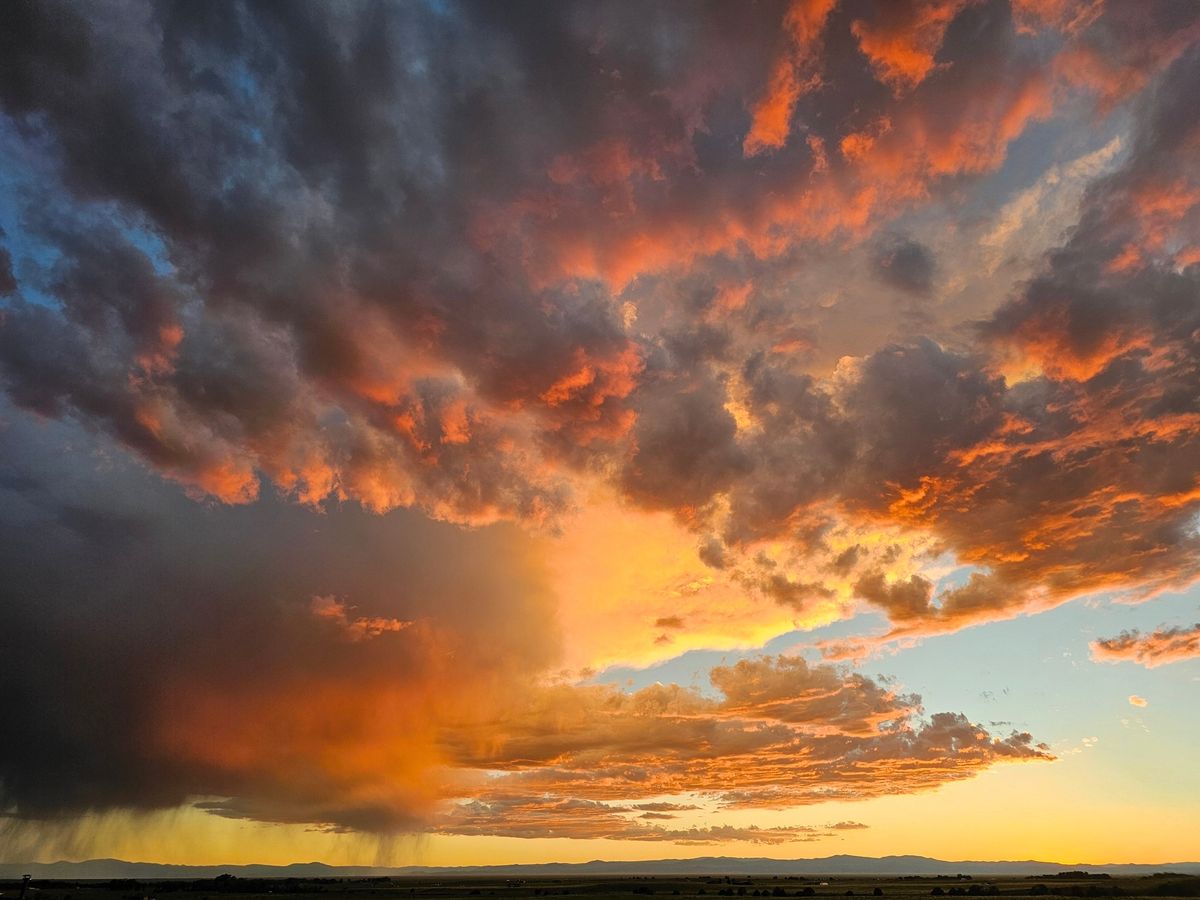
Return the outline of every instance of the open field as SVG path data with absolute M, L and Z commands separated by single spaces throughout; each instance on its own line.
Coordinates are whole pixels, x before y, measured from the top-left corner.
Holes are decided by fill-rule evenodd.
M 276 900 L 281 895 L 300 900 L 304 898 L 374 900 L 452 900 L 480 897 L 523 900 L 577 897 L 599 900 L 648 896 L 695 898 L 742 897 L 942 897 L 963 896 L 1060 897 L 1200 897 L 1200 876 L 1163 873 L 1146 877 L 1115 877 L 1064 872 L 1054 876 L 1015 877 L 925 876 L 916 877 L 682 876 L 527 878 L 481 877 L 429 878 L 387 877 L 307 879 L 303 878 L 257 879 L 228 876 L 199 880 L 42 880 L 31 883 L 25 900 L 216 900 L 230 894 L 246 900 Z M 21 892 L 20 881 L 0 881 L 0 899 L 17 900 Z

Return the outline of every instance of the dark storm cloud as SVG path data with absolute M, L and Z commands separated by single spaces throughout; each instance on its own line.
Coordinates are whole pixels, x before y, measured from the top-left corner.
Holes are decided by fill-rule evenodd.
M 426 766 L 432 749 L 418 722 L 434 708 L 447 709 L 464 702 L 463 691 L 515 671 L 536 671 L 553 657 L 556 636 L 544 626 L 548 596 L 521 537 L 507 529 L 468 533 L 403 512 L 380 518 L 348 505 L 331 508 L 322 517 L 273 499 L 251 507 L 205 506 L 187 500 L 127 463 L 104 461 L 103 447 L 76 428 L 17 423 L 0 430 L 4 461 L 0 623 L 0 716 L 13 736 L 0 751 L 3 806 L 24 816 L 62 815 L 93 809 L 170 806 L 195 796 L 241 797 L 268 819 L 385 829 L 411 825 L 426 814 L 436 797 L 383 791 L 382 770 L 336 766 L 318 777 L 306 761 L 330 729 L 342 733 L 333 755 L 368 754 L 385 745 L 394 765 Z M 352 641 L 312 608 L 313 597 L 339 596 L 361 616 L 394 617 L 414 624 L 404 631 Z M 90 459 L 96 473 L 81 470 L 80 461 Z
M 932 252 L 921 243 L 911 240 L 897 240 L 880 248 L 873 261 L 875 275 L 883 282 L 898 289 L 917 295 L 927 294 L 932 290 L 936 266 Z

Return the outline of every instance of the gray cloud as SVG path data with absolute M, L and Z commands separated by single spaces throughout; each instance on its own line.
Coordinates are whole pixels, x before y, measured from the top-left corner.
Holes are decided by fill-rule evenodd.
M 932 291 L 936 269 L 936 261 L 931 251 L 921 243 L 913 240 L 896 240 L 880 248 L 873 260 L 874 274 L 884 283 L 911 294 L 924 295 Z

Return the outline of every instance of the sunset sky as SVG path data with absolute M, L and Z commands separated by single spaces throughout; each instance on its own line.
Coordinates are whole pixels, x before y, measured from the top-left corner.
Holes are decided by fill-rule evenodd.
M 0 2 L 0 861 L 103 857 L 182 863 L 468 864 L 721 855 L 809 857 L 841 853 L 1156 863 L 1200 858 L 1200 5 L 1196 0 L 892 0 L 293 3 Z

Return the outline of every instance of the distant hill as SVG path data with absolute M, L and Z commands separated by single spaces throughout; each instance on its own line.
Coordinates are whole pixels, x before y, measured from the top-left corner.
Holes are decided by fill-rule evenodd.
M 0 863 L 0 878 L 14 878 L 26 873 L 36 878 L 75 879 L 135 879 L 210 878 L 225 873 L 241 877 L 352 877 L 375 876 L 412 877 L 647 875 L 852 875 L 873 876 L 957 874 L 1027 876 L 1074 870 L 1125 876 L 1148 875 L 1163 871 L 1200 875 L 1200 862 L 1180 862 L 1156 864 L 1095 864 L 1034 861 L 946 861 L 920 856 L 888 856 L 879 858 L 845 855 L 818 858 L 794 859 L 707 857 L 637 861 L 593 861 L 582 863 L 559 863 L 447 867 L 365 867 L 331 866 L 319 862 L 297 863 L 284 866 L 260 865 L 185 866 L 97 859 L 78 862 L 28 863 Z

